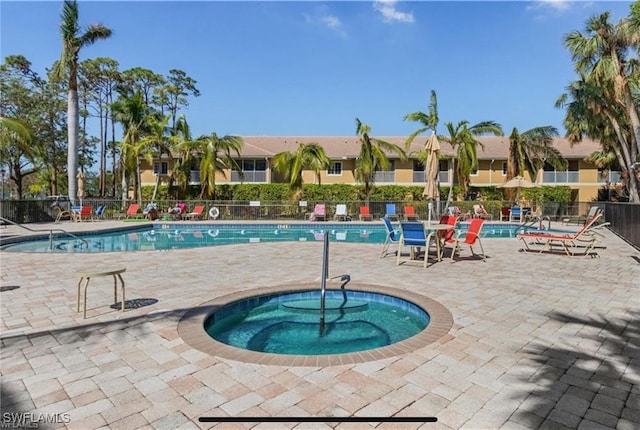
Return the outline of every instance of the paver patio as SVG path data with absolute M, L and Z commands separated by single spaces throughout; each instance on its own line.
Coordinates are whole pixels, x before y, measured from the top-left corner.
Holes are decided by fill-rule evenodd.
M 68 414 L 69 422 L 54 424 L 52 428 L 160 428 L 254 428 L 425 429 L 640 428 L 640 252 L 606 230 L 593 258 L 518 252 L 521 244 L 515 239 L 484 239 L 487 262 L 471 257 L 467 247 L 455 264 L 446 260 L 425 269 L 420 265 L 396 265 L 394 257 L 379 258 L 380 245 L 331 242 L 330 275 L 349 273 L 354 281 L 417 292 L 441 303 L 453 314 L 454 324 L 449 333 L 436 342 L 405 355 L 362 363 L 325 367 L 293 367 L 244 363 L 203 353 L 181 340 L 176 327 L 187 310 L 225 294 L 267 286 L 320 281 L 322 242 L 262 243 L 181 250 L 91 254 L 60 254 L 0 253 L 2 291 L 0 295 L 2 425 L 11 426 L 6 413 Z M 86 321 L 76 312 L 77 270 L 98 265 L 122 265 L 126 267 L 127 299 L 157 299 L 157 303 L 123 312 L 109 307 L 113 300 L 111 278 L 92 279 Z M 434 416 L 438 423 L 199 423 L 197 417 Z M 64 228 L 75 229 L 121 226 L 123 222 L 65 223 Z M 2 235 L 22 234 L 15 226 L 0 228 Z

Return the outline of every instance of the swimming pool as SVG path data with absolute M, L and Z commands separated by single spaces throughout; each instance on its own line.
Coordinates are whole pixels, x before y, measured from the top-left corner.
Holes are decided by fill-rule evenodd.
M 353 243 L 384 243 L 386 236 L 385 224 L 379 223 L 263 224 L 177 224 L 148 224 L 138 228 L 101 232 L 74 233 L 85 241 L 79 240 L 69 236 L 55 236 L 51 248 L 48 237 L 43 236 L 21 239 L 1 245 L 0 250 L 18 252 L 88 253 L 103 252 L 144 251 L 155 251 L 215 246 L 233 244 L 269 242 L 291 242 L 322 241 L 325 230 L 330 232 L 330 241 Z M 481 238 L 513 238 L 522 227 L 515 224 L 487 223 L 482 226 Z M 464 230 L 469 224 L 460 224 L 457 228 Z

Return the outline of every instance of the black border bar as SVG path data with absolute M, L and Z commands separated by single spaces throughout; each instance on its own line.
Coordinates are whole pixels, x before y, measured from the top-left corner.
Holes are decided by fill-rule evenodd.
M 262 422 L 269 423 L 284 422 L 288 423 L 307 422 L 313 423 L 320 422 L 338 422 L 353 423 L 374 422 L 397 423 L 403 423 L 420 422 L 425 423 L 438 421 L 436 417 L 370 417 L 351 416 L 345 417 L 224 417 L 199 417 L 197 421 L 201 422 L 212 423 L 216 422 L 227 423 L 258 423 Z

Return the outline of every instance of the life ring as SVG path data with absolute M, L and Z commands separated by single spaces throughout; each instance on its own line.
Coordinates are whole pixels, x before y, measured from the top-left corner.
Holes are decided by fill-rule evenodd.
M 218 208 L 216 207 L 211 207 L 211 208 L 209 211 L 209 217 L 215 220 L 216 219 L 219 217 L 220 213 Z
M 212 229 L 208 230 L 208 235 L 214 238 L 218 236 L 219 232 L 219 230 L 215 229 Z

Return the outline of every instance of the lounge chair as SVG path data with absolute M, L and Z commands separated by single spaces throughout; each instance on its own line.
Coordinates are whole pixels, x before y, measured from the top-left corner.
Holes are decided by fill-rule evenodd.
M 399 220 L 399 216 L 396 211 L 396 205 L 393 203 L 387 203 L 386 206 L 386 212 L 385 217 L 392 221 L 397 221 Z
M 204 209 L 204 205 L 196 205 L 193 210 L 193 211 L 182 215 L 182 218 L 186 220 L 202 220 Z
M 518 206 L 514 206 L 510 208 L 509 222 L 510 221 L 511 222 L 515 221 L 522 222 L 522 211 L 520 207 Z
M 96 220 L 100 220 L 100 219 L 104 220 L 104 214 L 106 207 L 105 205 L 100 205 L 95 211 L 93 215 L 93 219 Z
M 408 221 L 417 221 L 418 217 L 413 206 L 405 206 L 404 209 L 404 219 Z
M 309 214 L 309 220 L 312 221 L 326 221 L 326 205 L 324 204 L 316 204 L 312 213 Z
M 138 212 L 139 208 L 139 204 L 135 203 L 130 205 L 126 212 L 124 219 L 133 218 L 138 218 L 139 216 Z
M 361 206 L 359 212 L 359 220 L 362 221 L 372 221 L 373 219 L 373 215 L 371 214 L 368 206 Z
M 487 212 L 483 205 L 481 204 L 475 204 L 477 205 L 473 205 L 473 210 L 474 212 L 473 217 L 476 218 L 487 219 L 491 220 L 493 219 L 493 215 Z
M 347 211 L 347 205 L 345 204 L 337 204 L 336 207 L 335 215 L 334 216 L 334 220 L 339 221 L 346 221 L 348 216 Z
M 387 233 L 380 256 L 380 258 L 385 257 L 389 252 L 389 248 L 391 244 L 397 244 L 400 239 L 401 231 L 393 227 L 390 219 L 386 216 L 381 218 L 385 225 Z
M 602 213 L 602 209 L 597 206 L 591 206 L 587 214 L 584 216 L 565 218 L 561 221 L 567 225 L 571 223 L 575 223 L 580 225 L 585 225 L 591 221 L 597 214 Z
M 479 244 L 482 254 L 483 261 L 486 261 L 486 257 L 480 238 L 480 233 L 485 220 L 482 218 L 472 218 L 468 231 L 461 231 L 459 236 L 454 240 L 452 253 L 451 254 L 451 260 L 454 260 L 455 253 L 460 251 L 460 245 L 463 244 L 469 246 L 473 256 L 477 255 L 474 252 L 473 247 L 476 243 Z
M 415 261 L 417 251 L 416 248 L 425 248 L 424 252 L 423 267 L 426 267 L 430 247 L 433 245 L 436 249 L 436 255 L 437 253 L 437 245 L 434 237 L 434 233 L 427 235 L 425 231 L 424 226 L 421 222 L 402 221 L 400 224 L 402 233 L 398 242 L 399 244 L 396 261 L 397 265 L 401 265 L 402 248 L 406 246 L 410 247 L 410 259 L 405 261 Z
M 76 221 L 91 220 L 93 219 L 93 208 L 90 206 L 81 206 L 80 211 L 76 213 L 75 218 Z
M 56 208 L 56 216 L 55 223 L 60 223 L 64 218 L 68 218 L 68 219 L 73 221 L 74 220 L 74 216 L 72 211 L 68 210 L 63 210 L 58 205 Z
M 543 245 L 539 252 L 546 250 L 553 251 L 553 246 L 561 246 L 567 255 L 571 256 L 575 256 L 579 255 L 583 256 L 590 255 L 590 251 L 594 248 L 596 241 L 596 237 L 591 228 L 602 215 L 601 213 L 597 213 L 594 217 L 577 232 L 574 234 L 560 234 L 545 232 L 524 232 L 517 235 L 517 238 L 522 240 L 525 247 L 524 251 L 530 251 L 535 249 L 530 248 L 526 240 L 534 240 L 533 244 Z M 578 252 L 577 248 L 584 248 L 584 252 Z M 577 242 L 581 242 L 579 246 Z
M 500 221 L 503 221 L 510 220 L 511 212 L 511 208 L 507 207 L 502 207 L 501 210 L 500 217 Z

